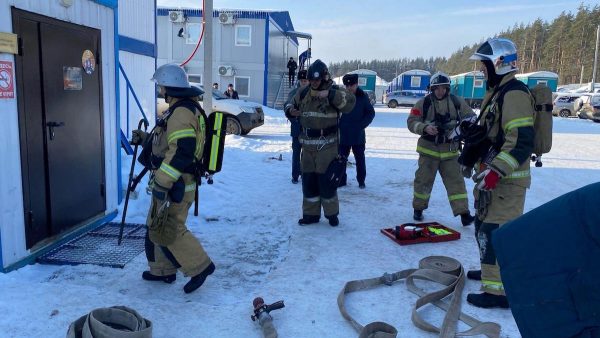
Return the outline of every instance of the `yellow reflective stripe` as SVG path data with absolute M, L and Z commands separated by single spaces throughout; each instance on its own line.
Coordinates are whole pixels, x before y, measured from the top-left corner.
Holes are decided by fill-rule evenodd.
M 223 113 L 215 113 L 216 115 L 215 122 L 213 130 L 213 135 L 211 145 L 211 149 L 209 165 L 209 170 L 216 170 L 217 162 L 219 147 L 219 141 L 221 137 L 221 128 L 223 120 Z
M 189 184 L 185 186 L 185 192 L 188 192 L 195 191 L 196 186 L 195 182 L 194 184 Z
M 519 118 L 509 121 L 506 125 L 504 129 L 505 133 L 509 133 L 512 129 L 516 128 L 521 127 L 533 126 L 534 124 L 533 117 L 525 117 L 523 118 Z
M 181 172 L 164 162 L 163 162 L 160 167 L 159 169 L 165 173 L 167 175 L 175 180 L 178 180 L 181 175 Z
M 501 282 L 487 280 L 483 280 L 482 278 L 482 286 L 490 289 L 499 290 L 504 290 L 503 283 Z
M 431 227 L 427 227 L 428 231 L 429 231 L 435 234 L 436 235 L 446 235 L 451 234 L 453 233 L 449 231 L 441 228 Z
M 306 202 L 315 203 L 320 201 L 320 197 L 318 196 L 316 197 L 304 197 L 304 199 Z
M 202 137 L 197 137 L 196 142 L 196 148 L 194 156 L 198 160 L 203 149 L 203 142 Z M 200 131 L 200 135 L 205 135 L 205 131 L 206 127 L 205 121 L 202 115 L 198 115 L 198 119 Z
M 526 170 L 527 171 L 515 171 L 509 175 L 503 178 L 508 179 L 512 179 L 525 178 L 530 176 L 530 171 Z
M 508 164 L 512 169 L 516 169 L 519 165 L 518 161 L 512 156 L 509 153 L 502 151 L 496 157 L 501 160 L 502 160 Z
M 451 201 L 463 199 L 467 199 L 468 195 L 465 193 L 463 194 L 459 194 L 449 195 L 448 197 L 449 201 Z
M 194 129 L 190 128 L 188 129 L 184 129 L 171 133 L 168 137 L 168 143 L 170 143 L 175 140 L 182 138 L 186 138 L 191 137 L 195 138 L 196 137 L 196 133 Z
M 438 152 L 419 146 L 417 146 L 417 152 L 428 155 L 436 157 L 442 159 L 450 158 L 458 155 L 458 152 L 441 152 L 443 153 Z
M 414 192 L 414 197 L 425 200 L 428 200 L 430 196 L 430 194 L 425 194 Z

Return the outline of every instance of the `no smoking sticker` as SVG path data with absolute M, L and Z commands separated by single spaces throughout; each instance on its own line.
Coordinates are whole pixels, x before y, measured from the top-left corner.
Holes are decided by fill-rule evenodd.
M 13 72 L 13 66 L 12 62 L 4 61 L 0 61 L 0 99 L 7 99 L 14 98 L 14 93 Z

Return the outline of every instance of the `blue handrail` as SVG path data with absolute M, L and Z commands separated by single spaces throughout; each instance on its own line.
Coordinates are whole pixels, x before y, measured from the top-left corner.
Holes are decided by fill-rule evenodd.
M 127 76 L 125 71 L 122 66 L 120 62 L 119 64 L 119 68 L 126 82 L 127 94 L 127 111 L 126 109 L 127 115 L 127 135 L 129 132 L 129 93 L 131 92 L 136 103 L 138 108 L 143 116 L 144 122 L 146 126 L 150 124 L 146 116 L 139 100 Z

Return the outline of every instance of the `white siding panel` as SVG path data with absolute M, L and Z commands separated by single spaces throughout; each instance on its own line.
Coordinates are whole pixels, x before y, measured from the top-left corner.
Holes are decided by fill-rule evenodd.
M 155 13 L 153 0 L 128 0 L 126 1 L 119 1 L 119 34 L 139 40 L 148 42 L 154 44 L 154 37 L 155 33 L 154 28 Z
M 58 1 L 38 0 L 5 0 L 0 3 L 0 31 L 12 33 L 11 6 L 64 21 L 99 29 L 101 30 L 103 101 L 103 107 L 105 154 L 105 171 L 107 198 L 106 202 L 108 213 L 118 208 L 117 194 L 117 145 L 115 99 L 114 24 L 113 10 L 91 1 L 81 0 L 74 1 L 73 6 L 66 8 L 60 5 Z M 3 175 L 0 175 L 0 229 L 2 254 L 4 267 L 16 262 L 30 254 L 25 248 L 25 231 L 23 211 L 19 138 L 17 99 L 13 100 L 0 100 L 0 110 L 3 114 L 3 131 L 0 135 L 0 153 L 2 157 L 2 167 Z M 0 54 L 0 60 L 14 61 L 13 55 Z
M 155 97 L 155 84 L 150 80 L 154 72 L 155 63 L 153 58 L 122 51 L 120 53 L 120 62 L 138 98 L 146 116 L 152 125 L 154 121 L 156 104 Z M 129 97 L 129 118 L 127 115 L 127 92 L 125 78 L 120 74 L 120 113 L 120 121 L 121 129 L 129 138 L 131 135 L 131 131 L 136 128 L 142 116 L 133 96 L 130 92 Z M 129 128 L 127 124 L 129 119 Z

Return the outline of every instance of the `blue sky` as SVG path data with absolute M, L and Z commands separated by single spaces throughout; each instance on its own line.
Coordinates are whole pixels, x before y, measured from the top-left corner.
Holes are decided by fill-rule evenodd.
M 285 10 L 289 11 L 296 30 L 312 34 L 312 56 L 328 62 L 349 59 L 359 59 L 363 60 L 414 57 L 448 56 L 461 47 L 478 42 L 517 23 L 529 23 L 538 18 L 550 21 L 565 11 L 575 13 L 580 4 L 592 6 L 598 1 L 522 0 L 506 0 L 499 2 L 486 2 L 460 0 L 448 1 L 350 0 L 266 0 L 262 1 L 242 0 L 214 0 L 213 5 L 214 9 L 258 9 Z M 202 7 L 202 0 L 158 0 L 158 6 Z M 306 44 L 301 41 L 300 50 L 306 49 Z

